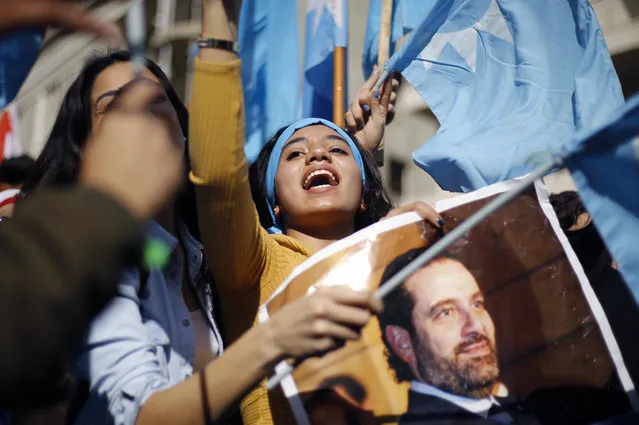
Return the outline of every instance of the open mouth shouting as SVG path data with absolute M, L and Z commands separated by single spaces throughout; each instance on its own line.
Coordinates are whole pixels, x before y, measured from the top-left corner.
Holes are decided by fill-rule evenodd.
M 302 182 L 302 186 L 304 190 L 312 192 L 322 192 L 331 189 L 339 184 L 339 175 L 333 168 L 327 165 L 322 165 L 324 166 L 310 168 L 304 175 Z

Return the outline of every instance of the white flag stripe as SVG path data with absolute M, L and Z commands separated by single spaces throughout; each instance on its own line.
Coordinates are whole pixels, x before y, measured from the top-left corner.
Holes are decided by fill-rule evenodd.
M 488 10 L 480 20 L 472 26 L 456 32 L 448 33 L 437 33 L 423 51 L 420 53 L 419 58 L 423 60 L 423 66 L 428 70 L 432 67 L 433 63 L 438 60 L 447 44 L 449 44 L 456 49 L 465 60 L 473 72 L 476 72 L 477 50 L 479 36 L 478 31 L 486 32 L 512 43 L 513 41 L 512 35 L 496 0 L 492 0 Z

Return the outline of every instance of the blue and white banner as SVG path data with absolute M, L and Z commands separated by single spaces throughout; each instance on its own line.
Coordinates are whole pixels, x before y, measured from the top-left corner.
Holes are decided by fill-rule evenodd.
M 240 57 L 242 61 L 241 69 L 244 94 L 246 125 L 246 136 L 245 153 L 250 163 L 255 159 L 263 146 L 278 129 L 294 121 L 299 113 L 300 83 L 299 52 L 299 35 L 297 5 L 297 0 L 245 0 L 242 5 L 239 27 Z
M 436 0 L 394 0 L 393 3 L 391 27 L 390 54 L 393 54 L 395 43 L 402 37 L 418 27 Z M 371 75 L 374 65 L 378 64 L 380 27 L 381 23 L 382 0 L 370 0 L 367 24 L 365 39 L 362 64 L 365 78 Z
M 639 304 L 639 95 L 635 95 L 623 108 L 613 113 L 606 125 L 589 134 L 575 137 L 565 146 L 568 152 L 578 150 L 577 154 L 571 155 L 567 163 L 578 189 L 579 194 L 623 277 Z
M 406 79 L 416 88 L 442 124 L 438 133 L 412 155 L 416 164 L 433 176 L 444 189 L 454 191 L 469 191 L 486 185 L 520 176 L 549 161 L 554 156 L 561 141 L 571 138 L 577 130 L 591 128 L 624 102 L 621 88 L 595 14 L 587 0 L 442 0 L 435 3 L 425 19 L 387 64 L 386 68 L 401 71 Z
M 315 117 L 333 120 L 334 60 L 334 52 L 336 47 L 346 47 L 348 40 L 348 7 L 347 0 L 307 0 L 305 59 L 304 72 L 303 101 L 302 117 Z M 346 59 L 344 73 L 346 82 Z

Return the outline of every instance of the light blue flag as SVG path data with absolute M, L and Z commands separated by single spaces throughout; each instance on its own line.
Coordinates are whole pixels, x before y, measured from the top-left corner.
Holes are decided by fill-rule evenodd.
M 348 9 L 347 0 L 307 0 L 306 33 L 303 102 L 302 117 L 315 117 L 333 120 L 333 106 L 334 74 L 333 53 L 336 47 L 346 47 L 348 39 Z
M 401 71 L 406 79 L 416 88 L 440 121 L 441 126 L 437 134 L 412 154 L 416 164 L 431 174 L 445 190 L 468 191 L 500 181 L 518 177 L 551 160 L 561 141 L 570 138 L 581 127 L 590 128 L 600 122 L 602 117 L 623 103 L 621 88 L 596 17 L 587 0 L 443 0 L 435 3 L 425 20 L 391 59 L 386 67 Z
M 394 45 L 398 40 L 416 28 L 423 20 L 435 1 L 436 0 L 394 0 L 393 5 L 391 27 L 390 54 L 392 55 L 394 51 Z M 362 64 L 365 78 L 371 75 L 374 65 L 378 64 L 379 44 L 379 39 L 381 19 L 382 0 L 370 0 L 368 16 L 364 45 L 363 58 Z
M 297 6 L 297 0 L 245 0 L 242 5 L 239 26 L 240 57 L 242 61 L 241 70 L 244 94 L 246 125 L 246 137 L 245 152 L 249 162 L 253 161 L 269 138 L 281 127 L 295 121 L 299 113 L 300 85 L 299 36 Z
M 577 154 L 572 156 L 567 162 L 581 197 L 608 249 L 615 260 L 621 273 L 639 304 L 639 94 L 630 100 L 621 110 L 615 112 L 606 125 L 587 135 L 573 138 L 567 147 L 567 151 L 580 150 Z
M 0 108 L 4 107 L 14 99 L 36 60 L 44 34 L 44 29 L 38 29 L 19 31 L 6 34 L 0 36 Z

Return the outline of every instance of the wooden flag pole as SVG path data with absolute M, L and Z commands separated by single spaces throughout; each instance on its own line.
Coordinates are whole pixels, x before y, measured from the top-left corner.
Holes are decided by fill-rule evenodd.
M 389 59 L 390 55 L 391 24 L 392 18 L 393 0 L 382 0 L 379 44 L 378 53 L 378 66 L 381 68 L 384 63 Z
M 378 68 L 382 70 L 384 63 L 390 58 L 391 30 L 393 5 L 393 0 L 382 0 L 380 28 L 378 55 Z M 380 166 L 384 164 L 384 140 L 382 139 L 375 154 L 376 161 Z
M 333 105 L 333 122 L 343 128 L 345 125 L 344 119 L 345 111 L 345 47 L 337 46 L 334 51 L 334 82 Z

